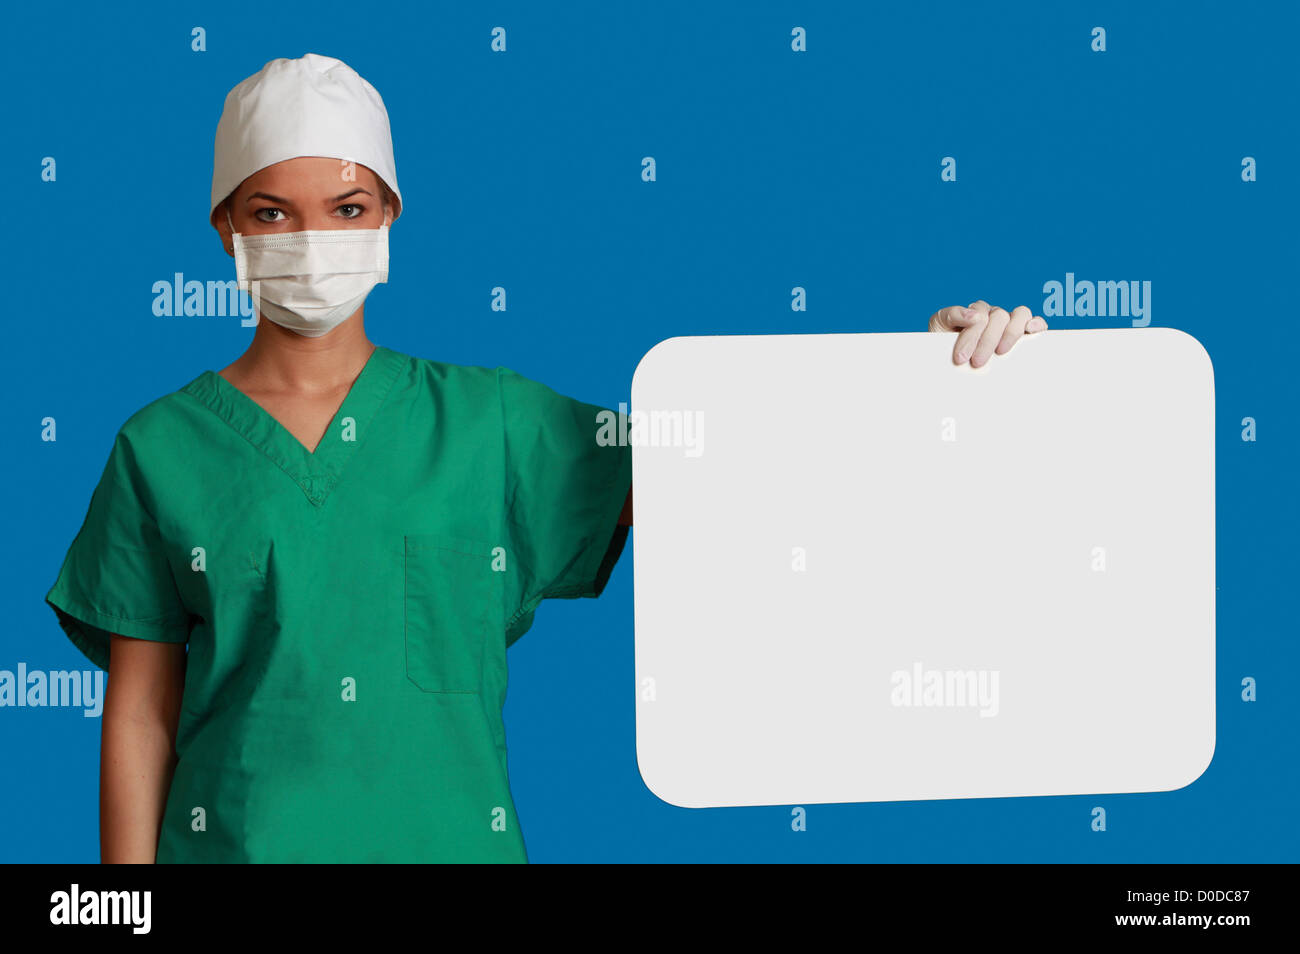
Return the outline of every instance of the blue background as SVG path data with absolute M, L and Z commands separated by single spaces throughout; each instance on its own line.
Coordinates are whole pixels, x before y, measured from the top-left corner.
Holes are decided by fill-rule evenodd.
M 1297 247 L 1296 5 L 1287 3 L 747 3 L 374 5 L 314 2 L 114 7 L 27 5 L 6 14 L 4 171 L 15 213 L 0 235 L 8 279 L 4 495 L 10 507 L 3 580 L 13 613 L 0 634 L 0 669 L 88 669 L 42 601 L 80 524 L 117 428 L 140 406 L 234 360 L 252 338 L 236 319 L 154 317 L 152 284 L 178 273 L 205 281 L 233 278 L 233 266 L 207 222 L 213 135 L 227 90 L 272 58 L 314 52 L 340 57 L 380 89 L 391 115 L 404 213 L 392 232 L 392 274 L 365 309 L 371 340 L 410 354 L 456 363 L 508 366 L 576 398 L 610 407 L 627 400 L 637 360 L 660 339 L 685 334 L 923 331 L 936 308 L 980 298 L 1041 313 L 1046 280 L 1151 280 L 1152 322 L 1196 335 L 1214 359 L 1218 421 L 1218 745 L 1203 778 L 1176 793 L 809 806 L 808 832 L 791 832 L 789 807 L 689 811 L 662 803 L 642 785 L 635 761 L 631 543 L 601 599 L 545 603 L 531 632 L 510 651 L 511 683 L 506 711 L 511 782 L 531 860 L 1215 861 L 1297 860 L 1297 728 L 1294 566 L 1296 437 L 1292 298 Z M 96 861 L 99 722 L 76 709 L 1 708 L 0 861 Z M 1052 328 L 1129 326 L 1129 319 L 1053 318 Z M 940 182 L 940 157 L 958 157 L 958 182 Z M 1240 679 L 1259 679 L 1259 702 L 1240 702 Z M 508 29 L 508 53 L 489 51 L 492 27 Z M 791 27 L 808 29 L 808 53 L 790 51 Z M 507 287 L 509 311 L 490 311 L 489 290 Z M 1107 807 L 1109 831 L 1092 833 L 1089 811 Z M 1258 182 L 1241 181 L 1242 156 L 1258 158 Z M 790 289 L 808 288 L 808 311 L 791 312 Z M 1092 26 L 1108 29 L 1107 52 L 1090 51 Z M 1244 416 L 1258 419 L 1259 442 L 1240 441 Z M 658 182 L 642 183 L 640 160 L 656 157 Z M 39 439 L 44 416 L 58 419 L 58 442 Z M 191 27 L 207 29 L 207 52 L 191 52 Z M 40 181 L 44 156 L 57 159 L 57 182 Z

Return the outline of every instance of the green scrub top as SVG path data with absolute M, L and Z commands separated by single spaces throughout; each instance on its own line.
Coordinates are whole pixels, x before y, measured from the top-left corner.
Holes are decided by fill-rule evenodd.
M 502 712 L 507 686 L 507 647 L 527 631 L 543 598 L 598 597 L 626 542 L 627 528 L 616 523 L 631 486 L 631 447 L 598 439 L 600 407 L 575 401 L 506 368 L 459 366 L 416 358 L 379 346 L 374 350 L 313 454 L 253 400 L 212 370 L 134 413 L 120 429 L 85 519 L 46 598 L 70 640 L 95 664 L 108 670 L 110 634 L 189 645 L 174 771 L 157 850 L 157 862 L 527 862 L 525 846 L 509 788 Z

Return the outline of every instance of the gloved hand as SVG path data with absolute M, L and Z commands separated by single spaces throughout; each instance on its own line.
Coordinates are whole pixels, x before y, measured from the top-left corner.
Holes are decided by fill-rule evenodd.
M 953 353 L 954 364 L 959 365 L 969 360 L 971 368 L 978 368 L 985 364 L 994 353 L 1006 354 L 1023 335 L 1037 333 L 1047 329 L 1048 325 L 1042 317 L 1033 315 L 1028 307 L 1018 306 L 1011 313 L 980 300 L 965 307 L 952 305 L 937 312 L 929 319 L 929 331 L 958 331 Z

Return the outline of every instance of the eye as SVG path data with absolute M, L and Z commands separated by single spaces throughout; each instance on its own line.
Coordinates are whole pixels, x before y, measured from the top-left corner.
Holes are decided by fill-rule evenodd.
M 278 218 L 269 217 L 268 213 L 274 213 L 283 216 L 284 214 L 280 209 L 273 207 L 269 207 L 256 210 L 253 215 L 260 221 L 268 223 L 274 223 L 283 220 Z
M 343 212 L 342 217 L 351 219 L 363 215 L 365 211 L 365 207 L 358 204 L 346 204 L 340 206 L 337 211 Z M 343 210 L 352 210 L 351 214 Z

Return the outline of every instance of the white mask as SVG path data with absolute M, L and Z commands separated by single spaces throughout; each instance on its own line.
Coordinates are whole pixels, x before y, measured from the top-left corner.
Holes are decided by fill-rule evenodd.
M 238 286 L 251 294 L 258 311 L 271 321 L 310 338 L 324 335 L 357 311 L 375 284 L 388 282 L 388 225 L 373 229 L 310 230 L 245 236 L 235 232 L 231 222 Z

